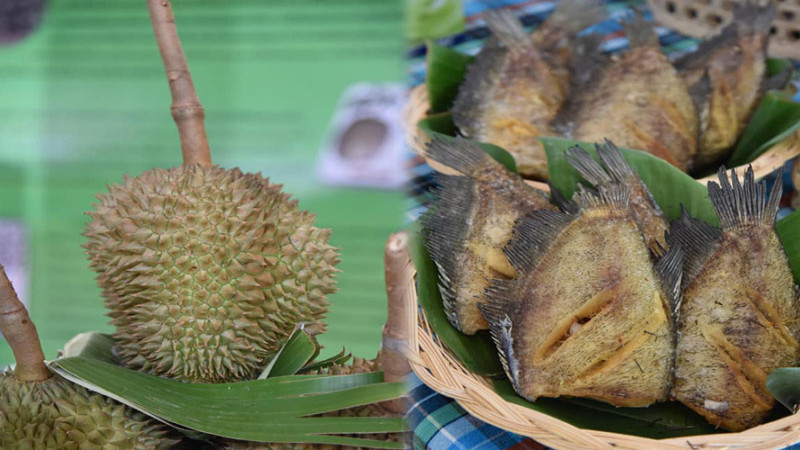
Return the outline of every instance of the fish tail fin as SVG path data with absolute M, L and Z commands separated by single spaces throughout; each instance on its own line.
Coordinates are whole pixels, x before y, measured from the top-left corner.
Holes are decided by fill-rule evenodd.
M 619 149 L 612 141 L 605 139 L 603 143 L 594 144 L 600 160 L 611 175 L 617 182 L 623 182 L 633 177 L 639 177 L 624 157 L 622 153 Z
M 519 274 L 529 272 L 536 264 L 540 255 L 563 229 L 577 217 L 575 216 L 552 210 L 538 210 L 516 222 L 512 238 L 506 246 L 504 251 L 510 263 Z
M 599 0 L 560 0 L 548 20 L 558 24 L 562 28 L 573 35 L 590 26 L 606 19 L 607 15 L 606 9 L 603 2 Z
M 663 290 L 668 296 L 668 305 L 673 318 L 676 319 L 679 311 L 681 300 L 681 283 L 683 272 L 684 253 L 680 245 L 676 245 L 664 254 L 658 261 L 655 266 L 656 272 L 659 276 Z
M 667 244 L 671 248 L 679 247 L 683 254 L 684 275 L 683 280 L 684 285 L 698 273 L 710 251 L 714 248 L 721 236 L 721 230 L 698 219 L 693 219 L 682 206 L 681 214 L 678 219 L 672 222 L 666 237 Z
M 533 44 L 530 37 L 519 20 L 510 9 L 493 9 L 485 12 L 483 16 L 490 31 L 508 48 L 527 47 L 532 48 Z
M 514 350 L 513 326 L 506 304 L 506 299 L 511 295 L 508 291 L 512 280 L 494 280 L 486 290 L 488 299 L 486 303 L 479 303 L 477 307 L 489 325 L 490 335 L 497 349 L 502 366 L 507 376 L 511 381 L 515 390 L 519 391 L 520 370 L 519 363 Z
M 423 242 L 439 272 L 439 289 L 442 295 L 445 312 L 449 320 L 455 327 L 460 329 L 456 313 L 457 294 L 455 290 L 453 277 L 457 270 L 457 262 L 454 249 L 456 249 L 466 241 L 469 228 L 468 219 L 473 202 L 474 188 L 474 180 L 464 176 L 436 174 L 435 178 L 439 186 L 435 192 L 435 198 L 428 210 L 421 217 Z
M 652 46 L 659 46 L 659 39 L 657 34 L 651 24 L 647 22 L 641 10 L 636 9 L 632 15 L 628 17 L 622 22 L 622 26 L 628 39 L 630 48 Z
M 774 2 L 767 2 L 767 4 L 762 6 L 753 0 L 745 0 L 736 7 L 733 11 L 733 18 L 731 24 L 740 33 L 748 35 L 761 34 L 769 34 L 772 23 L 776 15 L 777 10 Z
M 782 191 L 781 177 L 783 169 L 779 169 L 777 181 L 768 197 L 766 181 L 756 183 L 752 166 L 748 167 L 744 175 L 743 182 L 740 182 L 735 169 L 731 170 L 730 180 L 724 165 L 718 171 L 719 184 L 715 182 L 708 182 L 708 193 L 723 228 L 762 224 L 770 226 L 774 225 Z
M 492 167 L 500 168 L 503 166 L 493 159 L 477 144 L 470 140 L 458 137 L 454 138 L 448 138 L 435 136 L 428 145 L 425 150 L 425 154 L 432 159 L 453 169 L 465 175 L 474 175 L 477 171 Z

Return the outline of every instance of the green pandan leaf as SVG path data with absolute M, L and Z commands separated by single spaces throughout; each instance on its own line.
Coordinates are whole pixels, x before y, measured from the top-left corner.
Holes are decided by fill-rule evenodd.
M 320 347 L 318 343 L 311 334 L 306 331 L 304 324 L 299 324 L 294 330 L 283 346 L 279 349 L 277 353 L 262 372 L 257 379 L 264 379 L 271 377 L 286 375 L 294 375 L 307 364 L 314 360 L 319 353 Z
M 800 128 L 800 103 L 794 102 L 788 93 L 772 91 L 766 94 L 748 123 L 726 165 L 730 167 L 734 167 L 751 162 L 770 148 L 781 141 Z
M 452 122 L 452 117 L 450 113 L 440 113 L 428 117 L 420 121 L 418 126 L 424 130 L 428 135 L 446 140 L 453 140 L 456 133 L 455 126 Z M 517 169 L 515 161 L 512 155 L 501 147 L 491 144 L 479 142 L 476 143 L 494 159 L 504 165 L 508 170 L 517 173 Z
M 682 204 L 692 216 L 715 225 L 719 223 L 708 196 L 706 186 L 696 181 L 691 177 L 663 160 L 644 152 L 627 149 L 621 149 L 624 157 L 637 172 L 652 194 L 656 202 L 670 220 L 678 218 Z M 570 166 L 565 157 L 565 152 L 574 145 L 579 145 L 597 159 L 597 155 L 593 145 L 576 141 L 559 138 L 543 137 L 542 141 L 547 155 L 550 183 L 569 199 L 573 193 L 581 179 L 576 170 Z
M 446 47 L 441 46 L 434 43 L 427 43 L 427 75 L 426 82 L 431 109 L 430 113 L 437 113 L 448 111 L 452 106 L 453 102 L 457 95 L 458 89 L 466 74 L 467 66 L 473 61 L 474 57 L 466 55 Z
M 350 445 L 381 448 L 402 448 L 402 444 L 342 436 L 348 434 L 403 432 L 408 429 L 402 418 L 346 417 L 321 417 L 317 414 L 398 398 L 406 393 L 404 383 L 384 383 L 381 372 L 341 376 L 301 375 L 273 377 L 263 380 L 216 384 L 193 384 L 166 379 L 124 368 L 109 362 L 113 360 L 113 341 L 109 336 L 95 333 L 82 335 L 67 346 L 66 357 L 48 363 L 50 369 L 68 380 L 116 400 L 184 431 L 250 441 Z

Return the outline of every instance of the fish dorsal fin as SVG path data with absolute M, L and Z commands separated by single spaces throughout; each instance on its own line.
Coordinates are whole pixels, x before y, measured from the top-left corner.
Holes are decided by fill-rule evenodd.
M 504 251 L 512 266 L 521 274 L 527 273 L 536 266 L 540 257 L 551 243 L 577 216 L 549 210 L 537 210 L 527 217 L 519 220 L 515 226 L 513 236 Z
M 460 85 L 452 109 L 453 121 L 462 133 L 468 136 L 476 132 L 470 127 L 476 121 L 484 107 L 486 102 L 484 97 L 493 74 L 501 68 L 508 51 L 501 46 L 497 38 L 492 35 L 486 42 L 474 60 L 468 66 L 464 80 Z
M 684 253 L 680 245 L 676 245 L 669 250 L 655 265 L 655 269 L 660 279 L 663 290 L 668 296 L 668 306 L 673 318 L 677 319 L 679 309 L 681 302 L 681 283 L 683 272 Z
M 485 12 L 483 16 L 489 29 L 498 40 L 509 49 L 524 47 L 529 48 L 533 48 L 533 42 L 520 21 L 510 9 L 493 9 Z
M 424 244 L 431 258 L 438 268 L 439 276 L 439 288 L 441 293 L 446 314 L 452 323 L 456 324 L 455 305 L 457 298 L 452 279 L 457 270 L 456 250 L 466 243 L 469 230 L 469 215 L 474 202 L 474 181 L 468 177 L 453 175 L 436 174 L 435 178 L 440 187 L 434 192 L 435 198 L 428 210 L 422 215 L 421 220 L 423 232 Z
M 611 184 L 606 186 L 599 186 L 597 190 L 591 190 L 580 184 L 577 190 L 573 196 L 573 201 L 579 206 L 581 210 L 592 208 L 609 207 L 613 209 L 621 209 L 628 210 L 630 195 L 630 190 L 628 186 L 623 184 Z
M 723 228 L 739 227 L 760 224 L 770 226 L 774 225 L 782 190 L 781 176 L 784 169 L 780 169 L 771 193 L 767 196 L 766 181 L 755 182 L 753 169 L 750 165 L 745 173 L 743 183 L 740 182 L 735 169 L 731 170 L 730 180 L 724 165 L 718 171 L 719 184 L 712 182 L 708 182 L 708 193 Z
M 560 191 L 548 181 L 548 185 L 550 188 L 551 199 L 552 203 L 556 205 L 559 209 L 561 211 L 568 214 L 575 214 L 579 212 L 579 208 L 577 204 L 567 199 Z
M 507 376 L 511 381 L 515 390 L 519 391 L 519 386 L 520 372 L 519 361 L 515 354 L 514 346 L 513 329 L 513 324 L 510 318 L 510 312 L 502 301 L 498 302 L 494 301 L 486 301 L 488 303 L 478 304 L 478 308 L 488 323 L 491 337 L 498 351 L 498 355 L 504 370 Z M 492 284 L 487 288 L 487 293 L 494 288 L 497 289 L 509 285 L 511 280 L 494 280 Z
M 472 175 L 488 167 L 501 168 L 502 165 L 489 156 L 481 147 L 474 142 L 470 140 L 458 137 L 454 138 L 445 138 L 438 136 L 434 136 L 425 151 L 426 156 L 438 162 L 454 169 L 466 175 Z
M 670 248 L 679 247 L 683 253 L 683 278 L 682 283 L 684 287 L 692 281 L 702 268 L 708 256 L 716 247 L 721 237 L 721 230 L 702 221 L 691 217 L 683 207 L 680 217 L 671 223 L 670 230 L 667 236 L 667 242 Z
M 546 21 L 556 24 L 570 34 L 574 35 L 586 28 L 607 18 L 607 14 L 605 6 L 603 2 L 599 0 L 560 0 L 557 4 L 552 14 Z
M 586 150 L 577 145 L 568 149 L 565 155 L 567 162 L 578 171 L 579 174 L 587 181 L 594 186 L 601 186 L 610 185 L 614 181 L 598 162 L 593 159 Z
M 633 14 L 627 17 L 622 23 L 622 27 L 627 37 L 630 48 L 651 46 L 656 47 L 660 46 L 658 36 L 651 24 L 647 22 L 641 10 L 636 9 Z

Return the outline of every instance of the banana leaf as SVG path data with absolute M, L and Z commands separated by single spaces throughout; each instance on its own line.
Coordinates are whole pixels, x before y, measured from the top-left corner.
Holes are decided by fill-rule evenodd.
M 800 368 L 796 367 L 776 368 L 768 377 L 766 383 L 768 389 L 778 402 L 784 406 L 790 411 L 795 412 L 800 404 Z
M 263 380 L 218 384 L 191 384 L 166 379 L 124 368 L 113 363 L 113 340 L 107 336 L 93 333 L 82 335 L 68 346 L 63 357 L 48 363 L 50 369 L 59 375 L 86 388 L 112 398 L 179 429 L 235 439 L 264 442 L 305 443 L 365 446 L 379 448 L 401 448 L 403 444 L 344 436 L 340 434 L 386 433 L 406 431 L 407 427 L 402 418 L 340 417 L 315 416 L 324 413 L 397 398 L 405 394 L 405 386 L 401 383 L 384 383 L 381 372 L 342 376 L 298 375 L 273 377 Z
M 800 284 L 800 209 L 787 216 L 776 223 L 776 230 L 789 260 L 790 265 L 792 269 L 796 283 Z
M 770 91 L 762 100 L 739 139 L 726 165 L 732 167 L 750 162 L 765 152 L 768 148 L 784 139 L 790 134 L 800 128 L 800 103 L 792 101 L 790 96 L 784 92 Z M 458 88 L 464 77 L 468 66 L 475 58 L 451 49 L 430 43 L 428 47 L 426 84 L 432 113 L 443 113 L 449 110 L 458 92 Z M 435 120 L 435 124 L 429 124 L 436 131 L 455 136 L 457 131 L 449 115 L 441 114 Z M 767 64 L 768 75 L 773 75 L 792 63 L 785 59 L 768 59 Z

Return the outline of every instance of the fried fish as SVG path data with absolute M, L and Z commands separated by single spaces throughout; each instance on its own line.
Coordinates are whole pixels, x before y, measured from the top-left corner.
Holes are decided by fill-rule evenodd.
M 502 147 L 514 156 L 519 171 L 523 176 L 543 179 L 547 177 L 545 152 L 537 137 L 544 135 L 555 135 L 549 124 L 556 116 L 566 94 L 557 72 L 548 63 L 541 49 L 537 48 L 516 17 L 508 10 L 495 10 L 485 13 L 486 21 L 493 34 L 468 68 L 465 80 L 461 85 L 452 109 L 454 123 L 465 136 Z
M 733 20 L 719 34 L 702 42 L 696 51 L 678 59 L 675 63 L 680 75 L 689 86 L 708 84 L 707 88 L 697 89 L 706 92 L 700 100 L 700 134 L 695 166 L 701 167 L 718 160 L 727 150 L 731 149 L 763 96 L 766 73 L 766 50 L 770 34 L 770 27 L 775 14 L 775 5 L 770 2 L 763 7 L 746 0 L 733 11 Z
M 765 385 L 767 376 L 774 368 L 797 365 L 800 360 L 798 337 L 800 330 L 800 301 L 788 260 L 774 229 L 775 219 L 781 194 L 781 184 L 776 182 L 768 198 L 765 183 L 755 183 L 752 168 L 747 171 L 742 185 L 733 171 L 731 182 L 722 167 L 719 172 L 719 184 L 709 183 L 709 194 L 721 223 L 721 228 L 713 227 L 684 213 L 671 227 L 667 242 L 681 247 L 686 252 L 682 302 L 679 312 L 674 384 L 671 396 L 702 415 L 713 424 L 732 431 L 742 430 L 763 422 L 775 402 Z
M 614 184 L 623 184 L 629 188 L 630 198 L 629 205 L 633 216 L 649 248 L 656 256 L 661 256 L 668 247 L 666 241 L 666 232 L 669 228 L 669 224 L 663 213 L 653 198 L 649 190 L 625 159 L 619 149 L 613 142 L 607 140 L 603 143 L 595 145 L 602 166 L 596 161 L 584 150 L 579 147 L 573 147 L 566 155 L 568 161 L 579 173 L 583 178 L 597 188 L 607 188 Z
M 545 193 L 531 188 L 517 175 L 507 170 L 473 142 L 460 138 L 450 141 L 435 138 L 427 149 L 427 156 L 458 171 L 463 175 L 436 174 L 440 186 L 428 211 L 422 218 L 425 244 L 439 271 L 439 283 L 445 310 L 450 322 L 466 335 L 489 327 L 477 308 L 476 303 L 491 279 L 496 278 L 510 279 L 517 275 L 502 250 L 511 237 L 514 221 L 538 209 L 554 209 Z
M 584 142 L 597 142 L 607 137 L 621 146 L 646 151 L 663 159 L 685 171 L 689 168 L 697 149 L 698 119 L 695 105 L 686 84 L 661 50 L 657 35 L 640 14 L 623 23 L 631 48 L 614 59 L 588 54 L 584 58 L 592 67 L 582 67 L 579 85 L 572 89 L 573 95 L 554 125 L 570 137 Z
M 574 214 L 541 210 L 520 221 L 505 252 L 519 278 L 511 280 L 493 280 L 480 307 L 488 322 L 507 374 L 518 394 L 532 401 L 540 397 L 588 397 L 620 406 L 645 406 L 665 399 L 669 390 L 674 344 L 673 310 L 678 301 L 682 255 L 680 250 L 669 251 L 655 266 L 628 204 L 630 192 L 626 185 L 601 186 L 596 195 L 581 187 L 573 199 L 580 209 Z

